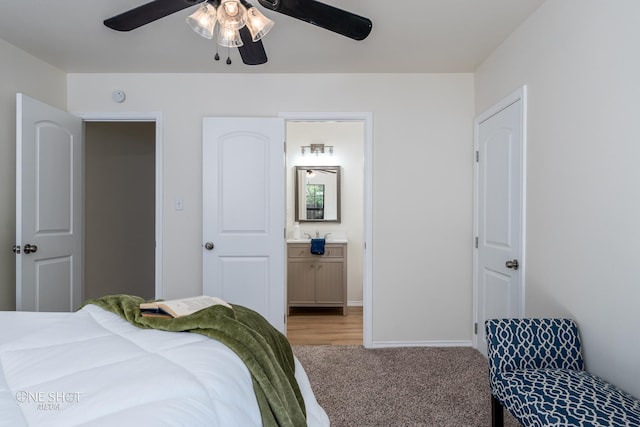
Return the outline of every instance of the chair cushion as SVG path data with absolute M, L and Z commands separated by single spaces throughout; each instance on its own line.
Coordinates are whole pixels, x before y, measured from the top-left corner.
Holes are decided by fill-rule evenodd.
M 486 327 L 489 361 L 496 372 L 503 372 L 511 370 L 553 368 L 560 369 L 583 370 L 583 361 L 581 353 L 581 343 L 576 323 L 570 319 L 542 318 L 525 318 L 523 319 L 491 319 L 486 321 Z
M 497 379 L 493 391 L 497 399 L 525 426 L 617 426 L 640 426 L 640 400 L 586 371 L 580 370 L 552 369 L 524 369 L 505 372 Z

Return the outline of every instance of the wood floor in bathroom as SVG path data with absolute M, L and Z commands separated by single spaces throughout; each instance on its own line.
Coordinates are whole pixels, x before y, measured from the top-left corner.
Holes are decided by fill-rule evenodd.
M 362 307 L 349 307 L 347 316 L 343 316 L 340 309 L 326 308 L 293 308 L 287 320 L 287 337 L 292 345 L 363 345 L 363 332 L 362 328 L 363 318 L 363 312 Z

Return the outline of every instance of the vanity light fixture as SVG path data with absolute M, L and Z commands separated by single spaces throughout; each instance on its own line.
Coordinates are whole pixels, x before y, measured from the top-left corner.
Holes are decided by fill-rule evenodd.
M 301 146 L 301 152 L 304 157 L 308 152 L 317 156 L 326 154 L 333 155 L 333 146 L 322 144 L 311 144 L 307 146 Z

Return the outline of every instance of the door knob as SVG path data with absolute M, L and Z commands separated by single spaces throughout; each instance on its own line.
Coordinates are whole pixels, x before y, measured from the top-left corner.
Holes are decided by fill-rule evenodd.
M 16 254 L 20 254 L 21 250 L 20 246 L 18 245 L 13 245 L 12 250 L 12 252 Z
M 37 248 L 38 249 L 36 245 L 26 244 L 23 249 L 23 252 L 26 254 L 33 253 L 37 252 Z
M 511 261 L 506 261 L 505 265 L 506 267 L 514 270 L 518 270 L 519 266 L 519 263 L 517 259 L 515 259 Z
M 214 246 L 215 245 L 211 242 L 206 242 L 204 246 L 206 250 L 213 250 Z

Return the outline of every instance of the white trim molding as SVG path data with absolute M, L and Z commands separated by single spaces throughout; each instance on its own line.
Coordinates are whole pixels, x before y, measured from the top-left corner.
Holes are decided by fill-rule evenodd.
M 73 112 L 71 113 L 79 117 L 86 122 L 155 122 L 155 245 L 155 298 L 159 299 L 163 297 L 163 283 L 162 279 L 163 253 L 163 241 L 162 237 L 163 225 L 163 179 L 163 150 L 162 146 L 163 136 L 162 131 L 163 127 L 162 116 L 162 112 L 121 112 L 117 113 L 111 112 Z
M 410 347 L 472 347 L 472 341 L 468 340 L 444 340 L 442 341 L 388 341 L 374 342 L 371 348 L 387 348 Z

